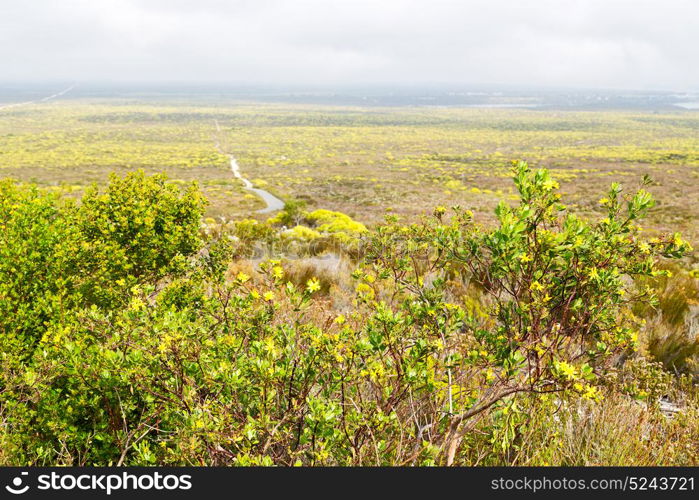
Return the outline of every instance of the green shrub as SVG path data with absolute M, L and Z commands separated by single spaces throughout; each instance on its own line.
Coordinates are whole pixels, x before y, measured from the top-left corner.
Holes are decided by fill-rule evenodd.
M 304 219 L 316 226 L 319 232 L 334 233 L 344 233 L 348 235 L 352 235 L 364 233 L 368 230 L 362 223 L 355 221 L 347 215 L 343 213 L 322 209 L 304 214 Z
M 634 348 L 638 326 L 629 309 L 638 298 L 627 285 L 630 277 L 654 274 L 659 257 L 680 257 L 689 247 L 677 235 L 644 242 L 635 223 L 653 203 L 644 190 L 625 199 L 616 184 L 609 195 L 607 218 L 594 223 L 566 213 L 547 171 L 531 172 L 525 164 L 517 164 L 514 177 L 522 198 L 518 207 L 498 206 L 498 227 L 486 230 L 474 224 L 469 213 L 458 209 L 450 220 L 442 207 L 419 224 L 402 225 L 394 218 L 366 235 L 366 261 L 354 273 L 356 302 L 341 313 L 329 308 L 322 280 L 275 260 L 264 261 L 255 272 L 228 274 L 232 243 L 221 235 L 199 252 L 200 199 L 193 190 L 182 194 L 171 190 L 161 178 L 132 177 L 114 181 L 105 194 L 91 193 L 79 208 L 59 209 L 53 200 L 46 201 L 46 214 L 35 229 L 27 216 L 2 215 L 12 233 L 46 238 L 46 256 L 65 241 L 68 246 L 65 268 L 85 271 L 49 274 L 43 286 L 71 310 L 55 312 L 51 301 L 36 310 L 54 321 L 27 312 L 28 324 L 42 333 L 33 336 L 34 348 L 20 361 L 6 351 L 0 362 L 3 460 L 10 464 L 141 465 L 159 464 L 222 465 L 372 465 L 473 463 L 471 452 L 483 444 L 471 430 L 485 432 L 493 461 L 519 461 L 509 454 L 523 445 L 532 406 L 574 396 L 597 402 L 615 359 Z M 237 225 L 238 239 L 251 243 L 271 225 L 246 221 Z M 476 305 L 471 290 L 462 298 L 451 282 L 459 278 L 488 298 Z M 3 271 L 3 302 L 18 287 L 10 270 Z M 317 211 L 314 220 L 322 224 L 347 223 L 344 218 Z M 532 461 L 572 462 L 571 454 L 544 454 Z M 8 194 L 8 207 L 30 203 L 33 195 Z M 48 237 L 58 220 L 60 234 L 76 235 L 77 239 Z M 17 327 L 3 319 L 6 333 Z M 610 460 L 609 452 L 593 459 Z M 37 272 L 26 262 L 27 273 Z
M 321 237 L 321 234 L 317 231 L 308 227 L 300 225 L 297 225 L 292 228 L 285 231 L 281 234 L 282 239 L 297 240 L 304 241 L 308 241 L 315 240 Z
M 402 226 L 392 216 L 388 225 L 378 229 L 368 256 L 374 268 L 365 277 L 388 282 L 392 297 L 402 293 L 401 305 L 386 312 L 387 305 L 377 301 L 379 289 L 376 285 L 362 284 L 367 300 L 375 304 L 378 316 L 401 314 L 390 323 L 397 331 L 383 327 L 392 337 L 407 339 L 426 334 L 436 343 L 429 355 L 435 379 L 448 384 L 435 403 L 445 413 L 427 424 L 442 434 L 437 442 L 451 464 L 460 443 L 479 415 L 518 393 L 549 393 L 572 390 L 592 399 L 599 398 L 598 384 L 619 354 L 636 346 L 637 328 L 629 314 L 630 304 L 642 297 L 629 297 L 625 278 L 656 275 L 656 257 L 679 257 L 691 247 L 677 235 L 650 241 L 641 240 L 636 222 L 654 204 L 650 194 L 642 189 L 632 197 L 622 198 L 620 185 L 613 184 L 607 198 L 607 217 L 593 224 L 565 211 L 556 192 L 557 184 L 544 169 L 532 174 L 525 163 L 518 163 L 514 179 L 521 197 L 520 205 L 513 208 L 501 202 L 496 211 L 499 227 L 485 231 L 473 224 L 471 214 L 458 209 L 449 222 L 444 220 L 446 209 L 437 208 L 434 219 L 417 225 Z M 481 324 L 458 306 L 445 302 L 445 277 L 452 266 L 465 266 L 470 278 L 491 298 L 493 325 Z
M 79 206 L 33 187 L 20 186 L 6 180 L 0 183 L 0 331 L 8 351 L 31 350 L 50 326 L 59 324 L 71 315 L 71 311 L 94 304 L 106 308 L 116 307 L 130 288 L 139 284 L 154 283 L 181 270 L 185 259 L 200 249 L 199 226 L 205 202 L 194 186 L 182 195 L 177 187 L 166 183 L 164 176 L 147 177 L 140 171 L 121 178 L 113 177 L 104 194 L 93 188 L 88 190 Z M 8 347 L 18 342 L 16 349 Z
M 63 309 L 71 306 L 75 275 L 79 272 L 74 261 L 74 254 L 79 246 L 81 238 L 78 229 L 65 214 L 72 211 L 71 205 L 63 206 L 55 196 L 41 191 L 34 187 L 18 185 L 8 179 L 0 182 L 0 336 L 2 340 L 2 356 L 19 356 L 32 349 L 41 338 L 48 324 L 60 320 L 60 314 Z
M 88 276 L 80 288 L 81 293 L 93 303 L 105 305 L 118 301 L 124 285 L 132 286 L 156 281 L 168 275 L 178 272 L 184 264 L 184 259 L 198 251 L 202 245 L 199 232 L 205 201 L 195 185 L 191 185 L 183 194 L 176 185 L 167 183 L 164 175 L 146 176 L 143 171 L 137 171 L 120 178 L 112 174 L 106 190 L 102 193 L 95 186 L 87 190 L 77 213 L 77 223 L 83 237 L 80 248 L 81 265 Z

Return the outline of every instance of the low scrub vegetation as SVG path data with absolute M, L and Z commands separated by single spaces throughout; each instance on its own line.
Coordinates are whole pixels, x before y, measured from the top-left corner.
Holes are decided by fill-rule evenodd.
M 613 183 L 603 202 L 605 213 L 597 221 L 581 217 L 564 206 L 556 182 L 546 170 L 533 171 L 523 162 L 512 167 L 517 199 L 497 205 L 495 226 L 481 225 L 467 209 L 437 207 L 432 215 L 410 222 L 393 216 L 371 229 L 340 212 L 306 209 L 294 202 L 272 220 L 200 225 L 206 202 L 195 185 L 187 187 L 141 173 L 112 178 L 106 189 L 90 188 L 79 201 L 6 180 L 0 183 L 0 460 L 5 465 L 497 465 L 699 464 L 699 398 L 697 394 L 694 295 L 682 292 L 687 303 L 675 304 L 673 287 L 696 291 L 696 279 L 682 269 L 680 259 L 692 249 L 677 233 L 645 237 L 639 223 L 655 203 L 645 188 L 629 194 Z M 660 412 L 661 402 L 670 400 L 679 409 L 671 419 Z

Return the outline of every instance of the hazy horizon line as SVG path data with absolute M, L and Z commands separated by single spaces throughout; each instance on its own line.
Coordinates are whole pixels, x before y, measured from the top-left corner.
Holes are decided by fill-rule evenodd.
M 621 92 L 671 94 L 693 94 L 699 92 L 699 86 L 693 89 L 608 86 L 543 85 L 539 84 L 524 85 L 497 83 L 452 83 L 434 82 L 430 83 L 416 82 L 372 82 L 333 84 L 329 83 L 266 82 L 262 81 L 255 82 L 204 80 L 168 80 L 158 81 L 136 80 L 121 80 L 117 81 L 99 80 L 34 79 L 20 80 L 0 80 L 0 86 L 35 86 L 39 87 L 52 86 L 66 86 L 73 85 L 77 88 L 83 87 L 142 88 L 146 89 L 161 88 L 202 88 L 239 90 L 312 91 L 355 91 L 360 90 L 405 91 L 480 92 L 486 91 L 495 92 Z

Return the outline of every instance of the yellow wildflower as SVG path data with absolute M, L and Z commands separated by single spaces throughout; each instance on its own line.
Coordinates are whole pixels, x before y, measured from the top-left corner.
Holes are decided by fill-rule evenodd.
M 559 187 L 559 183 L 551 179 L 545 180 L 542 186 L 545 191 L 550 191 L 554 189 L 558 189 Z
M 540 283 L 538 281 L 534 281 L 530 286 L 530 288 L 531 290 L 540 291 L 544 289 L 544 286 Z
M 577 377 L 577 373 L 575 367 L 571 365 L 564 361 L 555 362 L 555 367 L 562 377 L 569 380 L 573 380 Z
M 598 387 L 588 386 L 585 391 L 583 395 L 585 398 L 593 400 L 598 400 L 602 399 L 602 397 L 597 388 Z
M 320 290 L 321 286 L 320 281 L 316 278 L 312 278 L 307 281 L 306 285 L 306 289 L 309 293 L 313 293 L 319 290 Z

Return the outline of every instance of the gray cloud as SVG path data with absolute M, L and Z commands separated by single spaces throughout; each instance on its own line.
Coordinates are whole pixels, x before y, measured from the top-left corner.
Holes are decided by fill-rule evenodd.
M 691 0 L 539 0 L 531 3 L 514 0 L 351 0 L 258 0 L 254 1 L 194 0 L 32 0 L 3 2 L 0 6 L 0 80 L 154 81 L 302 84 L 435 83 L 479 85 L 483 84 L 699 90 L 699 31 L 695 27 L 699 14 L 699 2 Z

